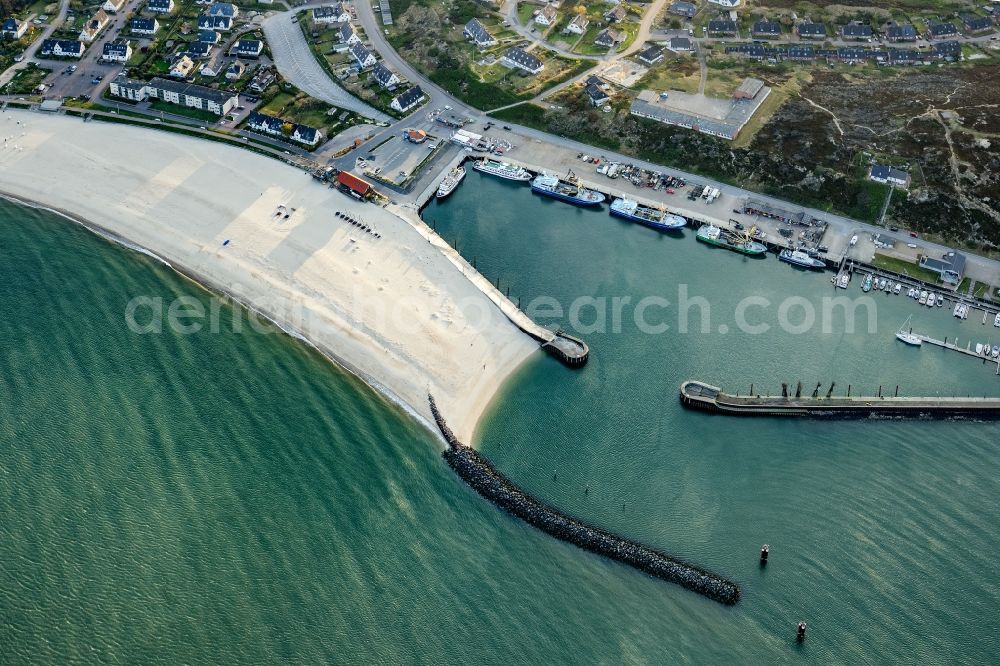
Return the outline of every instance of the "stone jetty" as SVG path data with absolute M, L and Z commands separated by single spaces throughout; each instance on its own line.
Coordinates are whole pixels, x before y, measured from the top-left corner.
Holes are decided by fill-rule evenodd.
M 450 467 L 477 492 L 502 509 L 550 535 L 586 550 L 631 566 L 650 575 L 676 584 L 726 605 L 734 605 L 741 598 L 738 584 L 651 548 L 581 522 L 537 500 L 522 490 L 497 470 L 481 454 L 459 442 L 444 420 L 433 399 L 429 396 L 430 408 L 437 424 L 449 447 L 443 455 Z

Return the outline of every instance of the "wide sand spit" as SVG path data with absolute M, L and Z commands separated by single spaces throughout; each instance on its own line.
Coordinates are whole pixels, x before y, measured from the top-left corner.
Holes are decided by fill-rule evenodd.
M 411 211 L 409 221 L 375 205 L 358 202 L 318 182 L 299 169 L 236 147 L 165 132 L 56 115 L 7 110 L 0 120 L 0 192 L 39 203 L 77 219 L 92 228 L 145 249 L 206 286 L 242 302 L 308 342 L 434 428 L 425 396 L 433 393 L 459 438 L 470 441 L 478 420 L 505 379 L 539 344 L 512 324 L 489 298 L 434 244 Z M 335 214 L 339 210 L 375 229 L 380 238 L 345 222 Z

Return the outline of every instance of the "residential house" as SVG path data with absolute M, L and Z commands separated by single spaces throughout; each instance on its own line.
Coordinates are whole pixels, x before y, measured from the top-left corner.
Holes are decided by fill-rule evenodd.
M 639 61 L 647 65 L 651 66 L 663 59 L 664 55 L 661 47 L 655 45 L 651 45 L 639 53 L 638 58 Z
M 272 70 L 261 68 L 255 75 L 248 86 L 248 90 L 258 94 L 263 92 L 275 81 L 276 77 Z
M 154 18 L 135 17 L 131 21 L 130 28 L 133 35 L 152 36 L 156 34 L 160 27 L 158 21 Z
M 890 22 L 886 28 L 885 34 L 887 41 L 893 42 L 916 41 L 918 35 L 916 30 L 912 24 L 908 23 L 902 23 Z
M 801 62 L 810 62 L 816 59 L 816 49 L 811 46 L 789 46 L 784 54 L 789 60 Z
M 372 76 L 379 85 L 385 88 L 389 88 L 400 83 L 401 81 L 399 77 L 391 70 L 381 63 L 376 63 L 372 70 Z
M 426 97 L 419 86 L 415 86 L 400 94 L 393 98 L 390 103 L 390 107 L 400 113 L 406 113 L 420 104 Z
M 264 45 L 263 40 L 249 39 L 240 39 L 230 50 L 230 55 L 239 57 L 254 58 L 258 58 L 263 51 Z
M 952 23 L 940 23 L 936 22 L 930 24 L 928 27 L 928 35 L 931 40 L 954 38 L 958 33 L 956 26 Z
M 119 12 L 126 4 L 126 0 L 105 0 L 101 7 L 105 11 L 109 13 L 115 14 Z
M 352 56 L 358 64 L 359 68 L 364 69 L 373 66 L 377 61 L 376 57 L 369 50 L 359 43 L 356 43 L 350 47 L 350 51 Z
M 752 24 L 751 29 L 751 37 L 758 39 L 776 39 L 781 37 L 781 24 L 775 21 L 760 20 Z
M 610 28 L 606 28 L 598 33 L 593 44 L 608 48 L 612 48 L 623 42 L 627 35 L 622 31 L 617 30 Z
M 669 50 L 676 52 L 689 52 L 694 50 L 694 43 L 689 37 L 671 37 L 669 43 Z
M 214 48 L 213 45 L 199 41 L 195 41 L 190 43 L 189 43 L 185 51 L 186 55 L 193 59 L 202 59 L 207 58 L 211 55 Z
M 510 68 L 515 68 L 520 69 L 530 74 L 539 74 L 544 68 L 544 63 L 538 58 L 519 47 L 512 47 L 505 52 L 500 61 L 501 65 Z
M 289 138 L 294 141 L 309 146 L 314 146 L 318 144 L 322 137 L 320 130 L 304 125 L 298 124 L 294 124 Z
M 871 52 L 863 48 L 853 47 L 842 47 L 837 49 L 837 60 L 843 63 L 850 64 L 860 64 L 866 62 L 871 56 Z
M 964 276 L 964 272 L 966 265 L 966 258 L 963 254 L 952 251 L 943 255 L 941 259 L 935 259 L 925 256 L 920 256 L 919 265 L 922 267 L 939 273 L 943 282 L 948 285 L 955 286 L 960 284 Z
M 193 73 L 196 68 L 194 61 L 186 55 L 183 55 L 175 61 L 169 72 L 169 76 L 177 78 L 186 78 Z
M 961 57 L 962 48 L 961 43 L 956 40 L 936 42 L 931 46 L 931 53 L 933 57 L 944 60 L 957 60 Z
M 673 3 L 672 3 L 668 11 L 672 14 L 687 18 L 693 18 L 697 12 L 697 6 L 695 3 L 679 0 Z
M 623 21 L 627 15 L 627 10 L 623 3 L 619 3 L 603 14 L 605 20 L 609 23 L 614 23 Z
M 197 26 L 199 30 L 214 30 L 222 32 L 227 32 L 231 30 L 233 26 L 233 19 L 225 16 L 209 16 L 204 14 L 199 16 Z
M 841 33 L 843 40 L 870 41 L 873 37 L 873 31 L 870 25 L 854 22 L 844 25 Z
M 237 96 L 232 92 L 217 90 L 203 86 L 160 78 L 153 78 L 146 86 L 146 90 L 149 97 L 172 103 L 211 112 L 219 116 L 225 115 L 237 105 Z
M 557 9 L 551 5 L 546 5 L 534 15 L 534 22 L 539 25 L 546 26 L 550 26 L 556 22 L 557 18 Z
M 339 34 L 339 38 L 340 42 L 350 46 L 361 43 L 361 39 L 350 23 L 344 23 L 340 25 Z
M 198 36 L 198 41 L 208 44 L 214 45 L 218 43 L 221 37 L 220 33 L 214 30 L 200 30 Z
M 740 4 L 741 0 L 708 0 L 709 4 L 713 4 L 729 9 L 737 8 Z
M 205 12 L 205 15 L 216 17 L 226 17 L 235 20 L 239 15 L 239 10 L 236 5 L 229 3 L 214 3 L 209 6 Z
M 591 104 L 596 107 L 602 106 L 610 100 L 610 96 L 599 87 L 592 85 L 585 86 L 585 93 Z
M 175 6 L 173 0 L 149 0 L 147 4 L 147 10 L 153 13 L 168 14 L 172 12 Z
M 283 130 L 285 123 L 284 119 L 254 111 L 250 113 L 247 119 L 247 127 L 256 132 L 282 137 L 284 136 Z
M 350 22 L 351 18 L 351 14 L 343 4 L 337 2 L 337 4 L 321 6 L 312 9 L 312 17 L 315 24 L 324 24 L 343 23 Z
M 873 164 L 870 170 L 869 179 L 876 182 L 884 184 L 890 183 L 899 186 L 906 187 L 909 183 L 910 177 L 907 172 L 888 166 Z
M 570 34 L 582 35 L 587 31 L 590 21 L 585 14 L 576 14 L 573 18 L 566 26 L 563 31 L 564 34 Z
M 42 42 L 40 49 L 40 55 L 44 57 L 47 56 L 69 58 L 79 58 L 84 54 L 85 46 L 82 42 L 74 40 L 51 39 L 47 39 Z
M 988 17 L 983 17 L 965 14 L 961 16 L 962 23 L 964 32 L 968 34 L 979 34 L 992 31 L 993 27 L 992 20 Z
M 113 41 L 106 42 L 103 47 L 101 59 L 107 62 L 113 62 L 124 63 L 128 61 L 132 54 L 132 49 L 130 44 L 127 40 Z
M 91 18 L 86 21 L 83 28 L 80 33 L 79 40 L 87 43 L 91 43 L 110 22 L 110 18 L 106 12 L 100 7 Z
M 22 38 L 26 32 L 28 27 L 28 23 L 12 17 L 4 21 L 0 30 L 4 39 L 11 40 L 17 40 Z
M 738 33 L 738 27 L 736 22 L 728 19 L 716 19 L 709 21 L 707 28 L 708 35 L 712 37 L 735 37 Z
M 888 49 L 884 57 L 876 56 L 876 61 L 880 64 L 886 64 L 892 66 L 905 66 L 914 65 L 922 60 L 922 56 L 918 51 L 911 49 Z
M 825 39 L 827 35 L 826 29 L 824 24 L 820 23 L 803 22 L 796 25 L 796 31 L 800 39 Z
M 484 48 L 498 44 L 497 40 L 491 35 L 478 19 L 472 17 L 465 26 L 463 33 L 465 37 L 470 39 L 480 48 Z
M 247 67 L 241 60 L 234 60 L 226 70 L 225 76 L 227 80 L 232 81 L 238 80 L 245 74 Z
M 589 75 L 584 84 L 585 86 L 594 85 L 600 87 L 606 84 L 598 77 L 594 75 Z

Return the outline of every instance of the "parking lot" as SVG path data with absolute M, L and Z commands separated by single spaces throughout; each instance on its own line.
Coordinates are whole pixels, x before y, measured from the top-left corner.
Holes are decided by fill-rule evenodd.
M 399 185 L 409 178 L 423 161 L 429 157 L 443 140 L 429 135 L 423 143 L 414 143 L 405 139 L 401 136 L 394 136 L 380 146 L 359 157 L 357 161 L 357 170 L 365 174 L 377 176 L 382 179 Z

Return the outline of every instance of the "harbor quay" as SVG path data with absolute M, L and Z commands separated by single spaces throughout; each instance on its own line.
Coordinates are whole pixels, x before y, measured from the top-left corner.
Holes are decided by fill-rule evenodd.
M 948 418 L 1000 419 L 1000 398 L 986 397 L 901 397 L 897 395 L 898 388 L 890 395 L 864 396 L 832 395 L 833 385 L 824 393 L 818 383 L 811 395 L 801 395 L 801 383 L 794 395 L 790 395 L 787 385 L 783 386 L 782 395 L 772 396 L 752 392 L 743 396 L 726 393 L 721 388 L 699 381 L 688 380 L 680 385 L 680 401 L 686 407 L 723 415 L 753 417 L 797 417 L 859 419 L 874 417 L 932 419 Z

